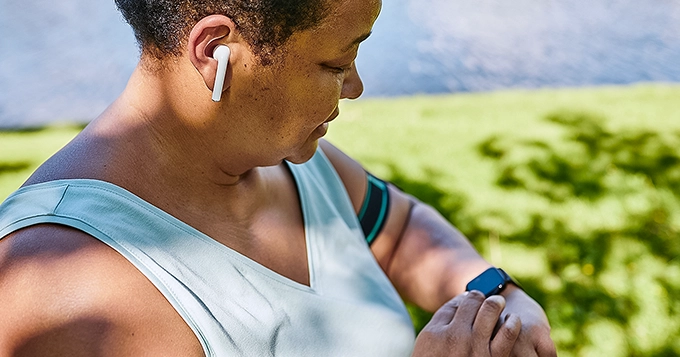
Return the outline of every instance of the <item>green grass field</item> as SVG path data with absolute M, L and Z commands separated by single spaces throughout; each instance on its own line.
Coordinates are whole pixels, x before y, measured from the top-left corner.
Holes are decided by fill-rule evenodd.
M 340 117 L 332 124 L 327 138 L 373 171 L 436 207 L 470 238 L 488 260 L 512 273 L 545 308 L 553 326 L 553 335 L 561 356 L 680 356 L 680 250 L 680 85 L 648 84 L 637 86 L 503 92 L 363 100 L 342 103 Z M 0 132 L 0 200 L 17 188 L 33 169 L 76 134 L 77 128 L 60 127 L 31 132 Z M 427 316 L 413 309 L 418 328 Z

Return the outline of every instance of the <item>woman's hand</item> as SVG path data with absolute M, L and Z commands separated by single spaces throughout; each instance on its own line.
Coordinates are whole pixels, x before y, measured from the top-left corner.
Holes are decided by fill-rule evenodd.
M 521 330 L 521 320 L 515 315 L 507 315 L 494 337 L 494 331 L 500 316 L 505 307 L 505 299 L 501 296 L 496 295 L 485 299 L 482 293 L 475 291 L 457 296 L 443 305 L 434 315 L 418 336 L 412 357 L 509 357 Z
M 510 284 L 502 294 L 506 300 L 506 305 L 501 318 L 512 315 L 516 315 L 520 317 L 522 321 L 522 330 L 514 346 L 511 356 L 516 357 L 557 357 L 556 347 L 550 336 L 550 326 L 544 311 L 538 303 L 530 297 L 522 290 Z

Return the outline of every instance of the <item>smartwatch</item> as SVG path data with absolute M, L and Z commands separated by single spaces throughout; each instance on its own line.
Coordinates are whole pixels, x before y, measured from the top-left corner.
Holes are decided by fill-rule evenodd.
M 519 286 L 506 272 L 499 268 L 492 267 L 486 270 L 468 283 L 466 287 L 466 291 L 476 290 L 482 292 L 487 297 L 500 294 L 505 289 L 508 284 L 513 284 L 519 287 Z

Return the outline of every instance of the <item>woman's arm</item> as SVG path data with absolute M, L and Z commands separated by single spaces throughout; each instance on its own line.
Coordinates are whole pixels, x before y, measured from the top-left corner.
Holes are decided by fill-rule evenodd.
M 390 185 L 390 209 L 388 218 L 380 234 L 375 240 L 371 248 L 381 266 L 404 299 L 430 311 L 435 311 L 445 303 L 462 292 L 468 282 L 491 266 L 480 256 L 467 239 L 434 209 Z M 556 356 L 555 348 L 550 336 L 550 327 L 544 312 L 538 304 L 519 288 L 510 285 L 502 293 L 506 300 L 506 306 L 501 319 L 505 319 L 511 312 L 522 320 L 522 330 L 513 351 L 516 356 Z M 321 141 L 320 145 L 338 172 L 345 185 L 356 210 L 361 207 L 366 191 L 366 173 L 359 164 L 326 141 Z

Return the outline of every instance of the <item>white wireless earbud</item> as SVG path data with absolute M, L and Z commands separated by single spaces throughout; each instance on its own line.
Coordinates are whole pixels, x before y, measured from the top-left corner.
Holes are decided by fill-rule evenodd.
M 213 91 L 212 98 L 213 101 L 220 102 L 222 93 L 227 69 L 230 55 L 230 50 L 228 46 L 224 45 L 218 45 L 213 52 L 213 58 L 217 60 L 218 64 Z

